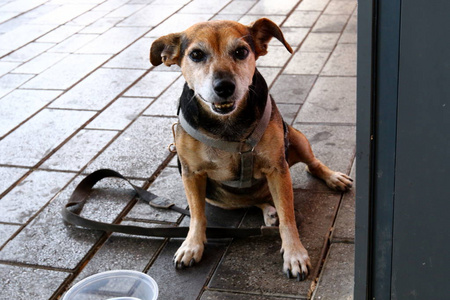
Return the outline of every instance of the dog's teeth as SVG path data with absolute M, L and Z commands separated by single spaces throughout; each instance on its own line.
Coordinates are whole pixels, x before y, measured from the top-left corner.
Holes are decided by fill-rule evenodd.
M 233 106 L 233 104 L 231 101 L 230 103 L 218 104 L 214 104 L 215 106 L 216 107 L 220 109 L 225 108 L 229 108 Z

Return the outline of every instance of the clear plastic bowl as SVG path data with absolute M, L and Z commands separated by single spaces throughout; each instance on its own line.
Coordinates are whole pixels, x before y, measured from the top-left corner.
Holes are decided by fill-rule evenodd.
M 86 278 L 74 285 L 64 296 L 61 300 L 156 300 L 158 296 L 158 285 L 151 277 L 144 273 L 136 271 L 126 270 L 117 270 L 113 271 L 108 271 L 96 274 Z

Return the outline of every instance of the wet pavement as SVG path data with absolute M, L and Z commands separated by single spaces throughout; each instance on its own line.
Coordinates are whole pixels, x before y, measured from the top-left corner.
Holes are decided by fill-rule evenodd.
M 190 269 L 174 270 L 171 258 L 183 240 L 130 236 L 76 228 L 63 223 L 60 212 L 74 188 L 87 174 L 100 168 L 112 168 L 131 178 L 134 183 L 185 207 L 186 201 L 176 163 L 166 146 L 172 142 L 171 124 L 176 121 L 177 103 L 184 82 L 178 67 L 152 67 L 148 59 L 150 45 L 158 36 L 183 30 L 195 22 L 217 19 L 231 19 L 247 24 L 261 17 L 267 17 L 278 23 L 295 52 L 291 56 L 277 40 L 270 42 L 269 53 L 257 62 L 286 121 L 302 131 L 309 139 L 317 157 L 332 168 L 354 176 L 356 105 L 356 0 L 154 0 L 0 0 L 0 299 L 59 299 L 67 289 L 87 276 L 106 270 L 129 269 L 148 273 L 158 282 L 161 299 L 251 299 L 255 300 L 296 299 L 352 299 L 354 236 L 354 191 L 344 194 L 329 190 L 323 183 L 307 174 L 302 164 L 291 167 L 297 216 L 301 219 L 300 236 L 311 257 L 313 267 L 312 274 L 303 282 L 288 280 L 282 272 L 279 238 L 258 238 L 209 240 L 201 263 Z M 122 181 L 108 179 L 99 183 L 83 211 L 83 215 L 96 220 L 143 226 L 185 226 L 189 220 L 172 211 L 157 210 L 136 199 L 134 192 Z M 259 209 L 227 211 L 207 206 L 208 219 L 230 227 L 254 227 L 264 224 Z

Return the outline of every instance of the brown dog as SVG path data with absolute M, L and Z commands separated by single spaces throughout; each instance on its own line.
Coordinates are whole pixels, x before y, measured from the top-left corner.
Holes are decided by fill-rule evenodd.
M 305 279 L 311 266 L 308 254 L 300 240 L 294 215 L 293 192 L 289 167 L 298 162 L 304 162 L 312 174 L 322 179 L 332 188 L 343 191 L 352 187 L 352 179 L 346 175 L 331 170 L 314 157 L 309 143 L 302 133 L 284 123 L 275 103 L 268 94 L 267 84 L 256 68 L 256 58 L 266 54 L 269 41 L 275 36 L 292 53 L 291 49 L 278 26 L 268 19 L 259 19 L 248 27 L 232 21 L 212 21 L 196 24 L 185 31 L 161 37 L 153 43 L 150 52 L 151 63 L 156 66 L 162 63 L 168 66 L 175 64 L 180 66 L 186 82 L 180 101 L 180 125 L 176 131 L 176 147 L 182 172 L 182 178 L 191 214 L 189 234 L 173 258 L 177 268 L 191 266 L 201 260 L 206 240 L 205 200 L 222 208 L 237 208 L 258 205 L 263 211 L 266 225 L 274 225 L 277 220 L 273 217 L 278 214 L 284 264 L 283 271 L 290 277 L 295 277 L 299 280 Z

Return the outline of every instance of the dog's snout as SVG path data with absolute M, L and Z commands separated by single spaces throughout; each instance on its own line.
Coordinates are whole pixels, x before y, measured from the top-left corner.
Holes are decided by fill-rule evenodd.
M 218 80 L 214 80 L 214 90 L 217 95 L 221 98 L 227 98 L 233 95 L 236 87 L 235 83 L 233 81 L 226 79 L 222 79 Z

